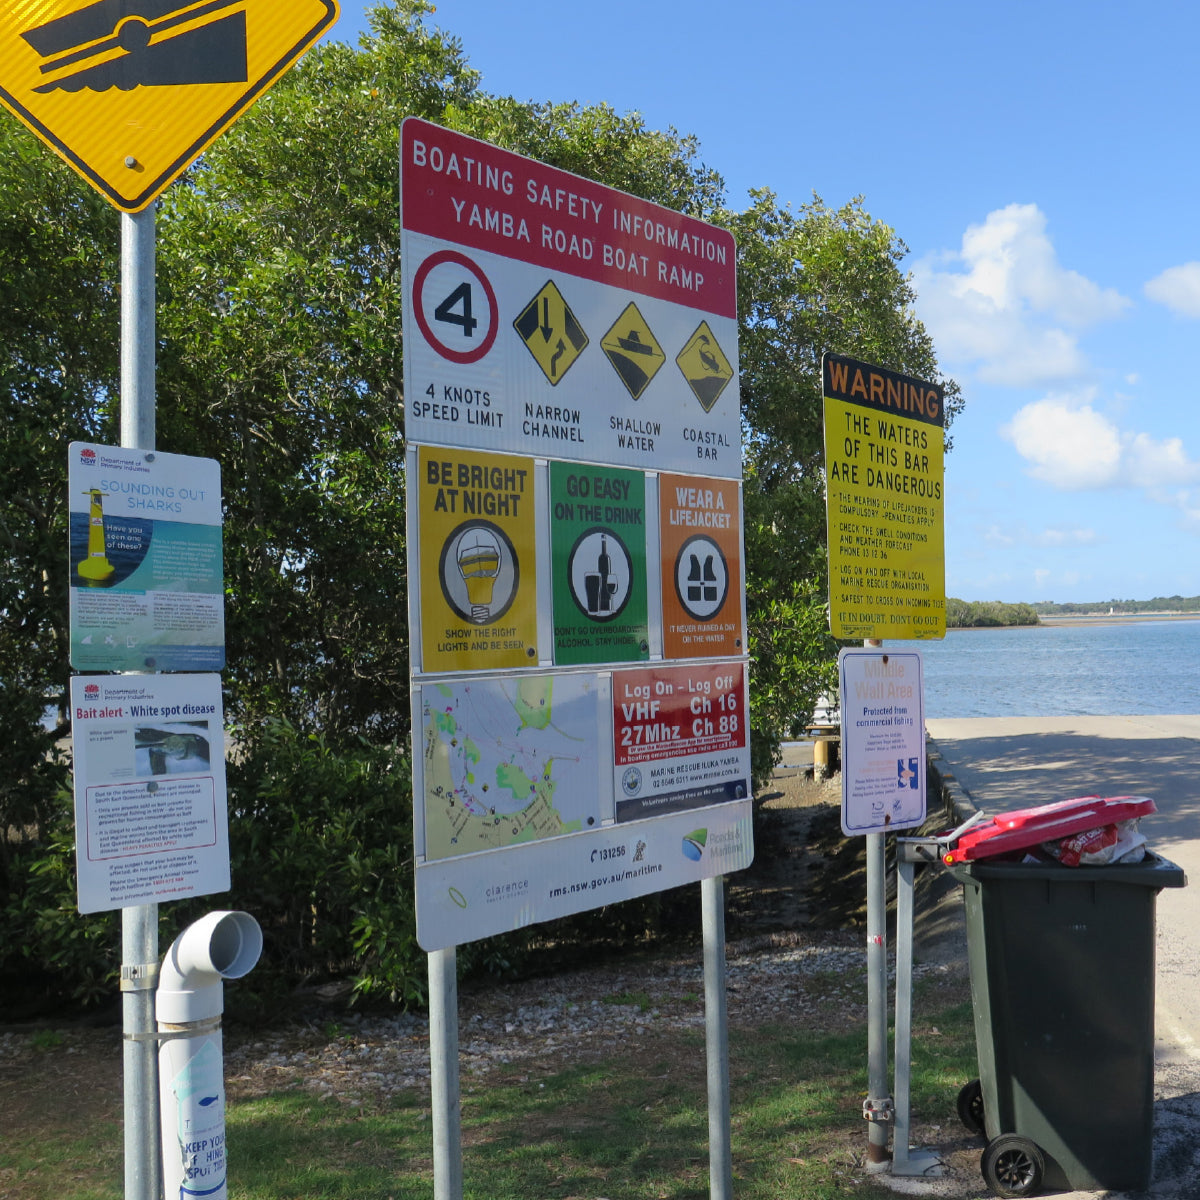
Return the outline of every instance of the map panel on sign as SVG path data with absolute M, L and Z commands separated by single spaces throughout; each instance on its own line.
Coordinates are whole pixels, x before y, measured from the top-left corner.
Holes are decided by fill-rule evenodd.
M 475 678 L 423 685 L 421 694 L 424 797 L 425 857 L 430 860 L 502 848 L 599 827 L 606 814 L 601 811 L 599 780 L 600 705 L 595 675 L 562 674 L 498 678 Z

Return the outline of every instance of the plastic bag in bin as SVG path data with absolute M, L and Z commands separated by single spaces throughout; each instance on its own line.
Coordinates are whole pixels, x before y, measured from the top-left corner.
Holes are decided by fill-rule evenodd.
M 1054 843 L 1109 826 L 1119 827 L 1124 823 L 1156 812 L 1155 802 L 1147 797 L 1123 796 L 1105 798 L 1088 796 L 1051 804 L 999 814 L 972 827 L 961 835 L 956 844 L 942 856 L 947 865 L 974 860 L 1011 857 L 1047 843 Z
M 1102 826 L 1055 841 L 1042 843 L 1040 848 L 1046 855 L 1065 866 L 1101 866 L 1116 863 L 1134 863 L 1144 861 L 1147 837 L 1138 830 L 1138 820 L 1134 818 Z

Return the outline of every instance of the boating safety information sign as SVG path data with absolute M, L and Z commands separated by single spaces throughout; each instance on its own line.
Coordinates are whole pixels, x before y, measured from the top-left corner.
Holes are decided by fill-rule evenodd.
M 404 122 L 401 147 L 409 557 L 418 941 L 428 951 L 742 869 L 752 860 L 735 249 L 728 231 L 414 118 Z
M 416 442 L 485 448 L 569 460 L 741 479 L 741 458 L 734 239 L 726 230 L 412 117 L 402 125 L 402 222 L 406 312 L 406 435 Z
M 839 691 L 842 745 L 842 830 L 850 836 L 921 826 L 926 817 L 926 762 L 924 738 L 924 699 L 921 655 L 916 651 L 895 652 L 871 648 L 843 648 L 839 655 Z
M 221 479 L 219 463 L 211 459 L 77 442 L 69 445 L 68 506 L 70 517 L 70 662 L 79 671 L 205 671 L 222 669 L 225 659 Z
M 221 682 L 218 674 L 78 676 L 71 679 L 78 908 L 84 914 L 228 891 L 230 882 Z
M 945 636 L 944 495 L 944 392 L 942 387 L 836 354 L 822 357 L 831 633 L 838 638 L 887 639 L 931 639 Z

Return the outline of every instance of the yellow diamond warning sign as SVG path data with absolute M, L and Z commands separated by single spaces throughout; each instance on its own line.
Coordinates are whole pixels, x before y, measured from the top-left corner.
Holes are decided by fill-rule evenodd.
M 705 410 L 711 411 L 725 387 L 733 377 L 734 370 L 718 344 L 707 322 L 703 320 L 678 355 L 675 360 L 691 389 Z
M 589 339 L 554 282 L 550 279 L 514 322 L 514 327 L 550 383 L 556 386 L 589 343 Z
M 0 101 L 120 210 L 140 212 L 294 63 L 338 18 L 337 0 L 12 0 L 0 6 Z
M 666 355 L 657 341 L 636 304 L 631 302 L 602 339 L 601 348 L 634 400 L 638 400 L 666 359 Z

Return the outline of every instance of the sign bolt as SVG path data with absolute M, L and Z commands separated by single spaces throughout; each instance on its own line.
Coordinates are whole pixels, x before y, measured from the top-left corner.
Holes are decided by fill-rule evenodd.
M 124 160 L 124 165 L 129 169 L 135 169 L 139 166 L 138 161 L 134 155 L 127 155 Z

